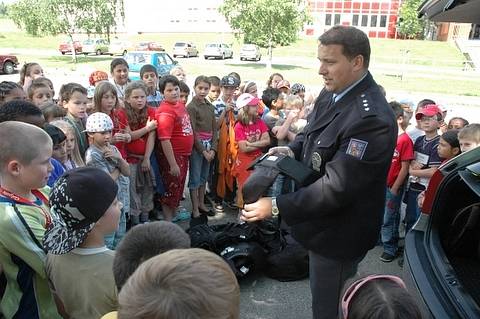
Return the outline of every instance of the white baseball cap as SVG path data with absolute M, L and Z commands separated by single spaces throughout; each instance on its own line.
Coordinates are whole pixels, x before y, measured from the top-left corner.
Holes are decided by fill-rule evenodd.
M 103 132 L 109 131 L 113 130 L 113 123 L 111 119 L 107 114 L 100 112 L 96 112 L 88 116 L 86 123 L 86 129 L 85 131 L 90 133 Z

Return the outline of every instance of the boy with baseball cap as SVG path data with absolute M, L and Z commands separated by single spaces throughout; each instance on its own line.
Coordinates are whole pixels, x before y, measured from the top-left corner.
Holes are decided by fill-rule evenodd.
M 122 205 L 117 198 L 118 186 L 109 174 L 97 168 L 89 167 L 84 167 L 68 171 L 58 180 L 51 192 L 50 199 L 52 222 L 45 234 L 43 242 L 44 247 L 47 252 L 46 271 L 51 283 L 51 289 L 62 303 L 67 314 L 72 318 L 97 318 L 117 308 L 117 292 L 112 270 L 114 253 L 105 246 L 104 236 L 115 231 L 118 225 Z
M 86 123 L 86 130 L 89 140 L 89 147 L 86 152 L 85 158 L 86 165 L 98 168 L 109 174 L 116 183 L 118 187 L 118 191 L 117 195 L 119 200 L 123 206 L 117 230 L 107 235 L 105 239 L 107 246 L 113 250 L 123 237 L 126 231 L 126 216 L 129 212 L 130 204 L 130 167 L 126 160 L 122 158 L 120 152 L 116 146 L 110 144 L 112 136 L 113 124 L 111 117 L 102 112 L 95 112 L 88 117 Z
M 438 130 L 443 120 L 442 110 L 435 104 L 426 104 L 424 108 L 418 111 L 415 116 L 420 126 L 420 129 L 424 131 L 425 135 L 418 137 L 414 143 L 414 151 L 415 159 L 410 163 L 409 174 L 410 174 L 409 185 L 406 196 L 407 202 L 405 221 L 406 225 L 406 231 L 410 230 L 418 218 L 420 214 L 419 208 L 417 202 L 418 195 L 425 190 L 428 185 L 430 179 L 442 161 L 438 154 L 437 150 L 440 138 L 438 134 Z
M 220 98 L 212 103 L 215 109 L 215 115 L 217 119 L 217 127 L 220 127 L 221 123 L 224 121 L 228 111 L 234 110 L 235 104 L 233 99 L 235 90 L 239 87 L 240 81 L 236 77 L 229 75 L 222 77 L 220 82 L 221 90 L 221 94 Z

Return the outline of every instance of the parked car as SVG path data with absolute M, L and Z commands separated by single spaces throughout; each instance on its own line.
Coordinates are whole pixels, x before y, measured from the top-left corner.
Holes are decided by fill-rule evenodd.
M 135 50 L 140 51 L 165 51 L 165 50 L 159 43 L 155 42 L 140 42 L 135 46 Z
M 62 55 L 64 55 L 67 53 L 72 53 L 72 42 L 70 39 L 59 44 L 59 50 Z M 75 53 L 77 54 L 82 53 L 82 45 L 80 41 L 73 41 L 73 46 L 75 49 Z
M 0 72 L 2 72 L 6 74 L 10 74 L 14 73 L 15 70 L 19 63 L 17 57 L 13 55 L 0 55 Z
M 172 59 L 168 53 L 162 52 L 140 51 L 133 51 L 128 53 L 123 57 L 127 62 L 129 66 L 129 76 L 131 80 L 140 80 L 140 75 L 139 73 L 142 66 L 146 64 L 150 64 L 156 67 L 159 76 L 163 76 L 169 74 L 170 70 L 178 64 L 178 62 Z
M 410 232 L 406 235 L 405 242 L 403 273 L 403 278 L 409 290 L 425 311 L 425 318 L 466 318 L 480 318 L 480 312 L 480 147 L 464 153 L 442 165 L 432 177 L 427 190 L 419 219 Z
M 101 55 L 106 53 L 109 52 L 109 48 L 108 41 L 105 39 L 86 39 L 82 44 L 82 48 L 83 54 L 87 55 L 91 53 L 95 53 L 97 55 Z
M 257 45 L 253 44 L 244 44 L 241 49 L 240 52 L 240 60 L 249 60 L 260 61 L 262 56 L 261 53 L 260 49 Z
M 108 53 L 112 55 L 124 55 L 129 51 L 130 51 L 132 46 L 130 42 L 126 41 L 112 41 L 109 46 Z
M 189 42 L 176 42 L 173 48 L 173 57 L 182 56 L 188 58 L 194 56 L 198 56 L 199 52 L 195 45 L 193 43 Z
M 211 57 L 215 58 L 219 58 L 223 59 L 228 58 L 233 58 L 233 52 L 231 48 L 228 44 L 220 43 L 210 43 L 205 46 L 204 54 L 203 54 L 205 59 L 207 59 Z

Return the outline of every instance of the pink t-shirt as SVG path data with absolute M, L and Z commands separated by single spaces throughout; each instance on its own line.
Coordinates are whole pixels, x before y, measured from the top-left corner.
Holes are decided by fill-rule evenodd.
M 268 132 L 268 128 L 264 122 L 260 119 L 257 119 L 256 123 L 245 125 L 240 122 L 236 123 L 234 128 L 235 134 L 235 138 L 237 142 L 242 141 L 255 142 L 260 140 L 263 133 Z M 262 153 L 260 149 L 254 150 L 256 151 L 249 152 L 249 155 L 254 156 L 258 156 Z
M 401 169 L 401 161 L 409 161 L 414 159 L 413 143 L 411 139 L 407 133 L 403 133 L 397 137 L 397 142 L 396 147 L 394 152 L 387 178 L 387 186 L 392 187 L 396 180 Z

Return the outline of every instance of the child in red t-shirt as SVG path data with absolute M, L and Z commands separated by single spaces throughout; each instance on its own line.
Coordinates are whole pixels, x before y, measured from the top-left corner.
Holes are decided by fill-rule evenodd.
M 396 102 L 389 102 L 396 117 L 398 126 L 398 134 L 396 146 L 387 178 L 386 200 L 383 224 L 381 230 L 381 234 L 384 250 L 380 258 L 384 262 L 391 262 L 395 257 L 398 249 L 400 210 L 400 206 L 405 182 L 408 175 L 410 161 L 414 159 L 413 142 L 405 130 L 408 126 L 409 118 L 400 104 Z
M 246 170 L 252 161 L 262 154 L 262 149 L 270 144 L 270 139 L 267 126 L 258 116 L 258 109 L 259 99 L 248 93 L 243 93 L 237 100 L 236 104 L 239 111 L 236 124 L 234 128 L 235 134 L 235 138 L 238 144 L 239 150 L 234 172 L 237 182 L 237 206 L 241 209 L 243 206 L 242 188 L 252 171 Z
M 153 208 L 153 196 L 154 176 L 150 164 L 150 157 L 153 151 L 155 143 L 155 130 L 157 127 L 157 122 L 155 119 L 155 110 L 146 104 L 147 89 L 145 85 L 142 81 L 136 81 L 128 84 L 125 90 L 125 109 L 121 109 L 117 113 L 120 127 L 124 127 L 131 137 L 131 141 L 125 145 L 126 159 L 130 166 L 130 212 L 132 225 L 148 221 L 148 214 Z
M 156 153 L 161 175 L 166 191 L 161 198 L 162 209 L 165 220 L 171 221 L 182 196 L 191 153 L 193 148 L 194 138 L 193 131 L 188 113 L 184 103 L 179 102 L 180 91 L 178 78 L 172 76 L 166 76 L 161 79 L 159 87 L 160 91 L 163 95 L 164 99 L 156 110 L 155 117 L 158 123 L 157 134 L 157 142 Z

